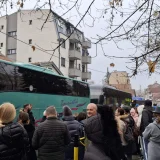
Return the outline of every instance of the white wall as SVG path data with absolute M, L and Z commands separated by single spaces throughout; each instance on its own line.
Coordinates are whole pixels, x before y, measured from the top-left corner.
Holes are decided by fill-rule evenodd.
M 3 47 L 0 47 L 0 53 L 3 53 L 1 54 L 6 55 L 6 40 L 7 42 L 6 35 L 1 33 L 0 34 L 0 43 L 3 43 Z M 2 32 L 6 33 L 7 29 L 7 21 L 6 16 L 4 16 L 0 18 L 0 29 Z M 1 30 L 1 27 L 3 24 L 4 28 Z
M 68 37 L 63 34 L 60 33 L 60 37 L 58 35 L 58 34 L 55 21 L 53 21 L 55 17 L 51 14 L 48 20 L 45 24 L 42 30 L 41 29 L 42 26 L 48 15 L 49 11 L 49 10 L 34 11 L 28 10 L 23 10 L 23 11 L 15 13 L 16 14 L 11 15 L 10 20 L 14 15 L 14 19 L 15 19 L 15 15 L 17 15 L 16 20 L 17 20 L 17 24 L 13 26 L 16 26 L 17 34 L 17 43 L 10 44 L 10 46 L 13 44 L 14 46 L 16 45 L 17 50 L 17 54 L 15 55 L 10 55 L 10 58 L 15 59 L 16 59 L 17 62 L 21 62 L 28 63 L 28 59 L 31 58 L 31 63 L 40 62 L 47 62 L 49 61 L 54 49 L 59 45 L 59 38 L 60 38 L 66 39 Z M 55 63 L 58 68 L 60 67 L 61 72 L 65 75 L 63 76 L 68 76 L 69 72 L 69 41 L 68 39 L 65 43 L 65 48 L 60 47 L 60 56 L 59 53 L 59 49 L 56 50 L 51 60 Z M 1 49 L 2 53 L 6 54 L 7 46 L 6 42 L 7 40 L 5 35 L 0 34 L 0 43 L 4 42 L 3 43 L 4 47 Z M 5 33 L 8 33 L 7 29 L 7 25 L 6 17 L 1 17 L 0 20 L 0 26 L 4 24 L 4 29 Z M 81 69 L 82 72 L 82 64 L 81 60 L 77 60 L 77 66 L 73 66 L 78 69 L 80 63 Z M 61 57 L 65 58 L 65 67 L 61 66 Z M 32 43 L 30 46 L 29 43 L 29 39 L 32 39 Z M 32 20 L 32 25 L 29 25 L 29 20 Z M 32 46 L 36 47 L 35 51 L 33 51 Z M 12 29 L 13 28 L 11 24 L 9 25 L 11 25 L 8 29 Z M 77 78 L 77 79 L 81 80 L 81 77 Z M 82 47 L 81 49 L 81 54 L 82 52 Z M 23 41 L 24 43 L 20 42 Z M 60 57 L 60 62 L 59 60 Z
M 53 16 L 50 16 L 49 21 L 50 22 L 46 22 L 44 27 L 41 32 L 41 28 L 48 14 L 48 10 L 44 10 L 42 14 L 39 10 L 39 12 L 23 11 L 23 14 L 18 14 L 17 34 L 17 38 L 27 43 L 29 43 L 29 39 L 32 39 L 32 45 L 41 49 L 41 50 L 36 49 L 33 53 L 33 49 L 29 46 L 20 42 L 17 42 L 17 61 L 28 63 L 28 58 L 31 57 L 32 59 L 32 63 L 37 62 L 48 62 L 50 58 L 53 53 L 52 49 L 56 48 L 59 43 L 58 38 L 55 22 L 53 20 Z M 63 57 L 66 59 L 66 67 L 61 67 L 61 61 L 60 64 L 60 69 L 63 74 L 67 76 L 68 76 L 68 70 L 69 62 L 68 55 L 69 43 L 67 40 L 66 44 L 66 48 L 65 49 L 61 47 L 60 49 L 61 53 L 60 58 Z M 54 54 L 54 55 L 51 60 L 52 61 L 59 67 L 59 53 L 58 49 L 57 49 Z M 29 25 L 29 20 L 32 20 L 32 25 Z M 61 34 L 61 38 L 66 38 L 66 36 L 62 35 Z M 42 50 L 46 50 L 46 52 L 40 51 Z

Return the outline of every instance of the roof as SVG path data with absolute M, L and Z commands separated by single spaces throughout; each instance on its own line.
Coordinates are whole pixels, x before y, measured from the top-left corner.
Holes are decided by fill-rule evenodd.
M 89 83 L 87 83 L 83 81 L 81 81 L 67 77 L 60 75 L 57 74 L 51 70 L 43 67 L 37 66 L 32 64 L 28 64 L 16 62 L 7 61 L 2 59 L 0 59 L 0 62 L 6 63 L 7 64 L 16 66 L 21 67 L 32 70 L 45 73 L 47 74 L 54 75 L 56 76 L 65 78 L 76 81 L 88 84 Z
M 0 60 L 4 60 L 7 61 L 12 62 L 9 58 L 1 54 L 0 55 Z
M 31 63 L 34 65 L 42 67 L 46 67 L 47 65 L 53 67 L 55 70 L 59 75 L 63 75 L 63 74 L 53 61 L 51 62 L 41 62 Z

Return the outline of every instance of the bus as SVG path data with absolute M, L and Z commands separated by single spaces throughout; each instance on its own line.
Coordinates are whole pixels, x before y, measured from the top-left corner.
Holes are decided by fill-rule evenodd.
M 145 101 L 146 100 L 142 97 L 132 97 L 132 107 L 137 107 L 137 105 L 144 105 Z
M 86 109 L 86 107 L 90 101 L 90 92 L 88 83 L 76 80 L 59 75 L 58 75 L 51 70 L 41 67 L 30 64 L 19 63 L 15 62 L 11 62 L 0 60 L 0 104 L 5 102 L 9 102 L 15 105 L 17 112 L 17 114 L 24 104 L 32 104 L 33 108 L 32 109 L 35 119 L 41 118 L 45 109 L 49 106 L 54 105 L 60 116 L 62 113 L 62 109 L 64 105 L 68 105 L 74 113 L 80 112 Z
M 129 93 L 118 90 L 114 87 L 107 85 L 90 85 L 90 89 L 91 103 L 100 104 L 106 104 L 116 106 L 118 107 L 119 106 L 122 104 L 130 106 L 130 105 L 132 101 L 132 95 Z

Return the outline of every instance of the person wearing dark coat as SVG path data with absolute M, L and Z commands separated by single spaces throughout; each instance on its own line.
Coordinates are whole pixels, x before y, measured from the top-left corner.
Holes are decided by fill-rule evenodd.
M 76 120 L 75 119 L 70 108 L 68 106 L 64 106 L 63 109 L 63 117 L 64 115 L 63 120 L 65 124 L 66 124 L 70 134 L 71 138 L 71 143 L 66 147 L 65 154 L 65 160 L 73 160 L 74 150 L 74 137 L 76 133 L 77 135 L 78 133 L 79 137 L 83 137 L 83 127 L 81 123 L 80 123 Z M 79 160 L 83 160 L 84 156 L 84 152 L 85 148 L 82 144 L 79 144 L 79 154 L 78 156 Z
M 27 133 L 23 127 L 18 123 L 17 122 L 15 123 L 12 122 L 14 119 L 16 115 L 16 111 L 14 105 L 13 105 L 9 103 L 5 103 L 0 106 L 0 160 L 24 160 L 28 157 L 26 157 L 29 151 L 29 139 Z
M 96 115 L 91 117 L 84 121 L 85 131 L 87 137 L 91 142 L 87 148 L 86 152 L 85 153 L 84 160 L 125 160 L 126 158 L 124 154 L 121 142 L 120 136 L 118 132 L 118 128 L 117 123 L 114 117 L 113 109 L 110 107 L 105 105 L 100 107 L 99 110 L 99 114 Z
M 140 133 L 142 134 L 147 126 L 151 123 L 153 122 L 153 121 L 152 117 L 153 119 L 153 114 L 152 109 L 153 111 L 152 105 L 152 101 L 148 100 L 146 100 L 145 103 L 144 108 L 142 112 L 142 115 L 140 129 Z M 144 144 L 146 149 L 146 153 L 148 153 L 148 145 L 149 141 L 146 139 L 144 139 Z
M 51 106 L 46 109 L 46 113 L 47 119 L 42 123 L 38 126 L 33 136 L 32 143 L 33 148 L 36 150 L 38 149 L 38 160 L 64 160 L 65 154 L 65 148 L 70 142 L 70 135 L 68 130 L 66 124 L 61 121 L 57 119 L 57 114 L 56 110 L 54 106 Z
M 123 107 L 124 111 L 125 114 L 120 116 L 119 118 L 125 123 L 126 128 L 126 130 L 128 126 L 131 130 L 132 128 L 132 132 L 133 134 L 135 123 L 135 122 L 131 115 L 130 114 L 130 107 L 126 106 Z M 132 160 L 132 156 L 135 152 L 136 153 L 137 150 L 136 143 L 135 139 L 132 143 L 128 143 L 128 144 L 124 146 L 124 151 L 127 156 L 127 158 L 128 160 Z M 135 134 L 131 135 L 134 136 L 134 135 Z
M 152 106 L 152 102 L 150 100 L 146 100 L 145 103 L 145 104 L 144 108 L 142 112 L 142 116 L 140 128 L 141 133 L 143 133 L 145 129 L 149 124 L 153 122 L 152 117 L 153 119 L 153 116 L 152 109 L 153 111 Z
M 36 152 L 35 151 L 32 146 L 32 138 L 35 130 L 34 126 L 29 123 L 29 117 L 28 113 L 21 111 L 19 115 L 18 121 L 25 129 L 26 130 L 29 137 L 30 146 L 30 150 L 27 156 L 27 159 L 30 160 L 37 160 Z
M 23 108 L 24 108 L 23 111 L 27 113 L 28 113 L 30 122 L 30 124 L 34 126 L 35 128 L 35 119 L 31 110 L 32 110 L 32 105 L 30 104 L 25 104 Z

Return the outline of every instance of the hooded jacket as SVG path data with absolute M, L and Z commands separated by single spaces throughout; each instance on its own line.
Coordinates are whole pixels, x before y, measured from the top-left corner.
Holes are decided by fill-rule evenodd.
M 63 116 L 64 114 L 63 120 L 65 124 L 66 124 L 70 134 L 71 138 L 71 143 L 66 147 L 65 152 L 65 160 L 72 159 L 73 159 L 73 156 L 74 152 L 73 154 L 74 146 L 74 138 L 75 134 L 78 134 L 81 138 L 82 128 L 83 130 L 82 126 L 81 122 L 80 124 L 77 120 L 76 121 L 72 114 L 72 112 L 68 106 L 64 106 L 63 111 Z M 82 160 L 84 156 L 84 150 L 86 148 L 81 145 L 79 145 L 79 160 Z
M 5 126 L 0 128 L 0 160 L 21 160 L 25 153 L 28 154 L 29 150 L 29 139 L 27 134 L 24 128 L 20 124 L 16 123 L 9 123 L 11 124 L 6 124 Z

